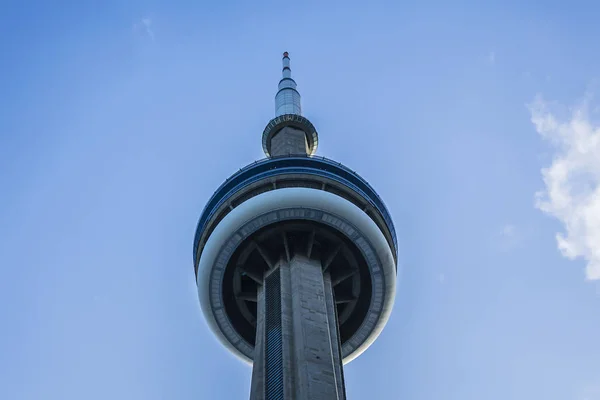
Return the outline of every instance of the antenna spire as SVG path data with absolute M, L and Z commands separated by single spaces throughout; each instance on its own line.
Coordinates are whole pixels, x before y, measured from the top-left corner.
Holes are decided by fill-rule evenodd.
M 282 78 L 279 83 L 278 91 L 275 98 L 275 112 L 276 116 L 279 116 L 287 114 L 291 114 L 302 115 L 301 108 L 301 98 L 299 93 L 296 89 L 297 85 L 291 75 L 289 52 L 284 52 L 282 62 L 283 69 L 282 70 Z
M 263 132 L 262 139 L 263 151 L 267 157 L 300 155 L 311 156 L 315 154 L 318 144 L 318 134 L 312 123 L 302 115 L 300 95 L 296 88 L 296 83 L 291 76 L 290 61 L 289 53 L 284 51 L 282 61 L 282 76 L 278 86 L 278 91 L 275 97 L 275 117 L 268 123 Z

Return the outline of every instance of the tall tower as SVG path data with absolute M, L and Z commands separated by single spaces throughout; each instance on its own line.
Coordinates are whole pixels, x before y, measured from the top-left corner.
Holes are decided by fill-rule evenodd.
M 263 131 L 262 146 L 267 158 L 246 166 L 227 179 L 209 200 L 200 217 L 194 241 L 194 263 L 201 306 L 208 324 L 221 343 L 241 359 L 253 364 L 250 400 L 267 400 L 282 399 L 341 400 L 346 398 L 343 365 L 357 357 L 371 345 L 383 329 L 390 315 L 395 295 L 397 245 L 394 227 L 389 212 L 373 188 L 355 172 L 337 162 L 314 156 L 318 143 L 318 134 L 312 123 L 301 114 L 300 95 L 291 76 L 290 61 L 287 51 L 283 56 L 283 71 L 275 101 L 275 116 Z

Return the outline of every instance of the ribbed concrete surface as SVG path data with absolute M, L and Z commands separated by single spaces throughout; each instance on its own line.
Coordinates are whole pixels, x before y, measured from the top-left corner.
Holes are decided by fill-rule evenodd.
M 308 143 L 306 139 L 306 134 L 302 130 L 287 126 L 283 128 L 280 132 L 276 133 L 271 140 L 271 156 L 298 155 L 305 155 L 309 154 L 309 150 Z
M 345 391 L 343 381 L 343 371 L 331 281 L 328 274 L 323 272 L 320 261 L 296 255 L 290 261 L 284 260 L 280 261 L 277 266 L 280 270 L 282 324 L 281 328 L 283 377 L 283 388 L 280 399 L 345 400 Z M 268 400 L 265 394 L 265 356 L 270 350 L 265 348 L 264 328 L 258 325 L 252 381 L 251 400 Z M 259 316 L 268 314 L 263 296 L 259 295 Z M 264 324 L 264 318 L 259 317 L 258 324 Z

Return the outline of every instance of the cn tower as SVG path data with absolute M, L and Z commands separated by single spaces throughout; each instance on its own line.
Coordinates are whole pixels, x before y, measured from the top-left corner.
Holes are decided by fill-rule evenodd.
M 235 355 L 253 366 L 250 400 L 294 399 L 299 400 L 346 400 L 343 365 L 359 356 L 374 342 L 388 321 L 395 300 L 397 247 L 394 225 L 384 203 L 372 187 L 354 171 L 337 162 L 315 155 L 319 140 L 316 128 L 302 113 L 300 95 L 291 74 L 289 54 L 283 54 L 283 70 L 275 100 L 275 117 L 266 126 L 262 135 L 262 146 L 266 158 L 246 166 L 228 178 L 211 197 L 201 214 L 194 239 L 193 258 L 200 303 L 208 325 L 221 343 Z

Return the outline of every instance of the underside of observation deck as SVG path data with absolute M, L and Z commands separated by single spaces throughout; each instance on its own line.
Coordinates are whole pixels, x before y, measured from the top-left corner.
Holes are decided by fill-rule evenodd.
M 354 334 L 364 319 L 371 301 L 371 281 L 368 268 L 361 253 L 352 242 L 330 227 L 310 221 L 293 220 L 265 227 L 247 239 L 239 246 L 230 259 L 223 280 L 223 302 L 228 316 L 237 332 L 249 343 L 255 343 L 257 314 L 257 303 L 259 287 L 263 285 L 265 277 L 281 261 L 289 262 L 295 255 L 303 256 L 310 260 L 318 261 L 322 265 L 323 273 L 327 272 L 330 276 L 336 310 L 340 327 L 340 339 L 342 344 Z

